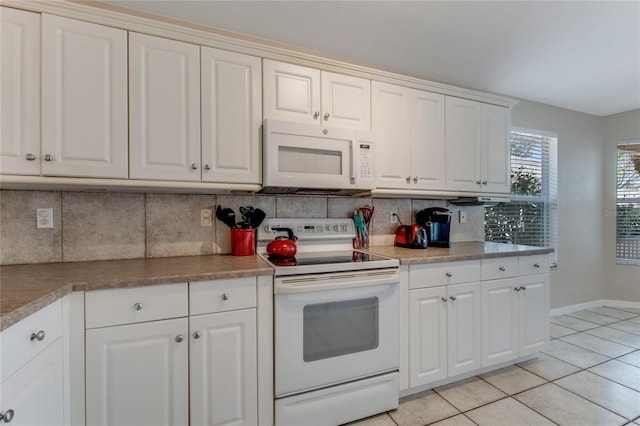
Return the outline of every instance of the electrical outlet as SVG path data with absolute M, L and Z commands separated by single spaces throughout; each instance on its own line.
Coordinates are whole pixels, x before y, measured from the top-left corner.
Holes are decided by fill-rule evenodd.
M 398 213 L 392 211 L 390 215 L 390 223 L 397 224 L 398 222 Z
M 37 208 L 37 229 L 49 228 L 53 228 L 53 208 Z
M 464 224 L 467 223 L 467 216 L 466 212 L 467 211 L 461 210 L 459 212 L 459 222 L 460 224 Z
M 201 227 L 211 227 L 213 222 L 212 218 L 213 216 L 213 210 L 211 209 L 201 209 Z

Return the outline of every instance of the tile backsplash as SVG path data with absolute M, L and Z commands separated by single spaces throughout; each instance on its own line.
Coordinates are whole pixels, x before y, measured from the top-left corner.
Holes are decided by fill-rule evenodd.
M 212 226 L 203 228 L 200 223 L 200 209 L 215 209 L 218 204 L 234 209 L 240 219 L 239 206 L 251 205 L 261 208 L 270 217 L 351 217 L 353 210 L 366 204 L 374 205 L 376 209 L 371 226 L 372 245 L 392 245 L 397 224 L 390 223 L 391 211 L 397 212 L 402 222 L 408 224 L 414 221 L 416 212 L 427 207 L 446 207 L 454 211 L 451 241 L 479 241 L 484 239 L 483 206 L 447 206 L 446 201 L 428 200 L 333 197 L 304 197 L 284 195 L 217 195 L 35 191 L 0 190 L 0 265 L 40 263 L 220 254 L 230 253 L 229 228 L 214 218 Z M 36 229 L 36 208 L 53 208 L 54 228 Z M 458 224 L 457 212 L 463 208 L 467 214 L 467 224 Z

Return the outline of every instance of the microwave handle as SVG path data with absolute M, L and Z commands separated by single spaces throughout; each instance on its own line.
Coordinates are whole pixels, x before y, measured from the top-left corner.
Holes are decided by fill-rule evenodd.
M 354 143 L 353 139 L 350 143 L 349 151 L 350 159 L 351 159 L 350 166 L 350 178 L 351 182 L 354 182 L 356 178 L 356 171 L 358 167 L 358 164 L 359 158 L 356 157 L 356 153 L 354 149 Z

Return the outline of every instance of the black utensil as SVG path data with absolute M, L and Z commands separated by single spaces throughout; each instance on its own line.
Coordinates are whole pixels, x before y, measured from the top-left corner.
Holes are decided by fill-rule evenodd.
M 251 218 L 254 212 L 254 210 L 253 206 L 249 205 L 249 206 L 239 208 L 241 214 L 243 218 L 243 221 L 246 222 L 250 223 L 251 222 Z
M 266 213 L 262 210 L 258 208 L 255 208 L 252 215 L 251 214 L 250 222 L 253 226 L 254 227 L 259 227 L 261 223 L 262 223 L 266 216 Z
M 221 221 L 231 228 L 236 228 L 236 215 L 233 209 L 227 208 L 222 208 L 219 204 L 216 210 L 216 215 L 217 219 Z

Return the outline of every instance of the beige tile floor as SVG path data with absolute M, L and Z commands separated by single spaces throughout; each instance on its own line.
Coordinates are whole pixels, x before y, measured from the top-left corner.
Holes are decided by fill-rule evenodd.
M 354 423 L 358 426 L 411 426 L 426 425 L 449 426 L 501 426 L 546 425 L 579 426 L 640 425 L 640 309 L 600 307 L 551 318 L 550 327 L 551 341 L 547 350 L 535 359 L 467 379 L 404 398 L 398 409 Z

